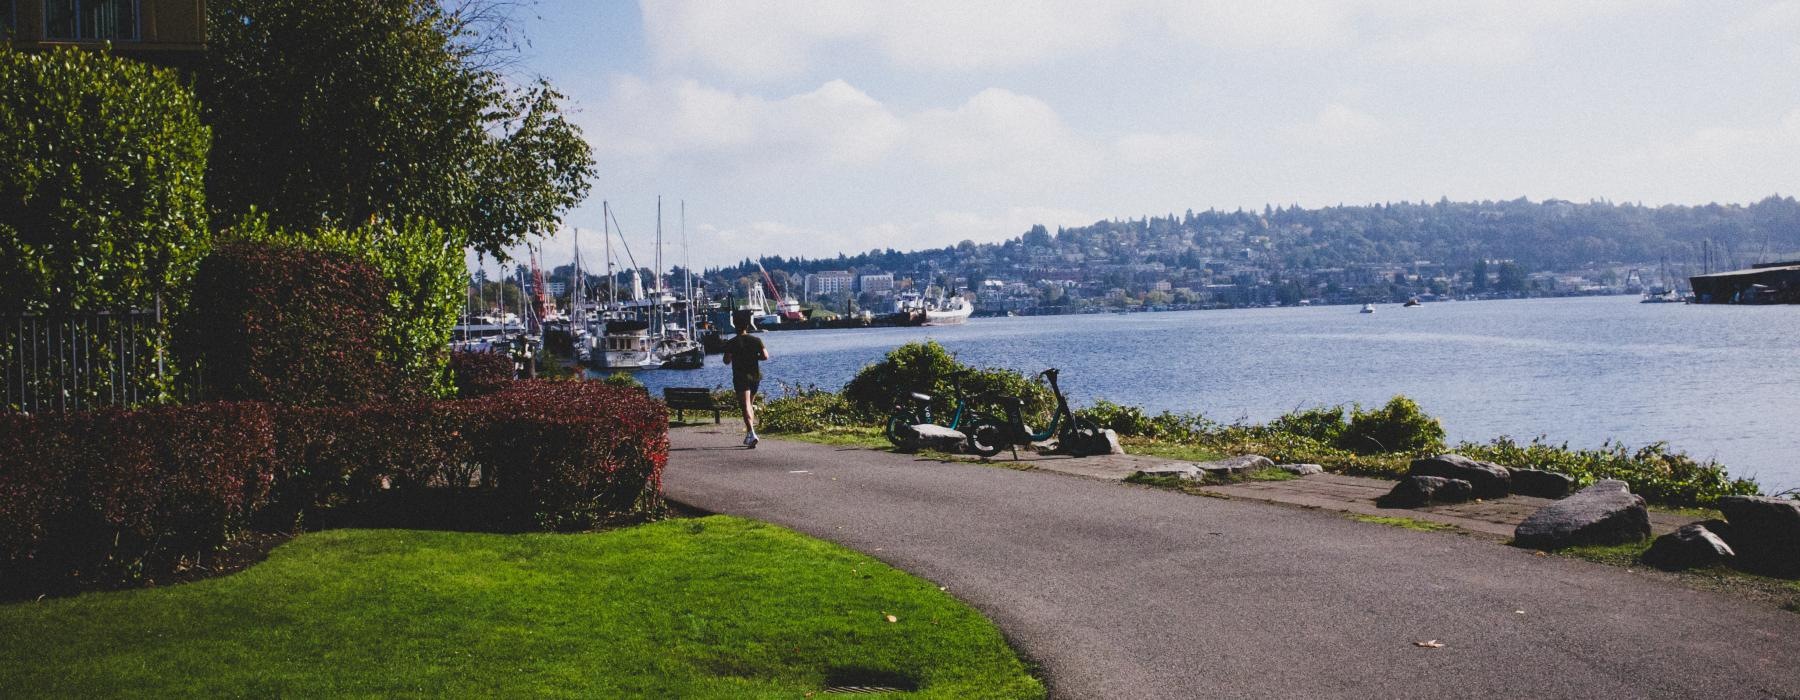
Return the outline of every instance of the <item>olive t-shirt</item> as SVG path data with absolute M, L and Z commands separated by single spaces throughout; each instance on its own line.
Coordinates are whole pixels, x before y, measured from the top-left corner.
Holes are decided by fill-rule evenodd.
M 761 381 L 760 364 L 764 350 L 764 345 L 760 338 L 753 335 L 741 333 L 726 341 L 725 352 L 730 356 L 734 383 L 755 383 Z

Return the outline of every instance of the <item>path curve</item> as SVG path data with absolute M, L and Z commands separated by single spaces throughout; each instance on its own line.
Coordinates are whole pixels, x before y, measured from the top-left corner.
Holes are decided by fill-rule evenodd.
M 765 520 L 850 547 L 937 582 L 993 619 L 1023 653 L 1042 665 L 1054 698 L 1334 697 L 1689 698 L 1800 697 L 1800 615 L 1581 561 L 1549 557 L 1458 535 L 1404 530 L 1291 507 L 1202 497 L 1070 476 L 928 460 L 882 452 L 765 439 L 755 451 L 736 447 L 741 434 L 708 427 L 674 429 L 665 489 L 670 498 L 705 510 Z M 1439 640 L 1442 649 L 1414 645 Z

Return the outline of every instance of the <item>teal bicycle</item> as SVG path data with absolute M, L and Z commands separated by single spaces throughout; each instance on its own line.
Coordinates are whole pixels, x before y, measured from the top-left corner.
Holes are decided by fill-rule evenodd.
M 1075 416 L 1058 384 L 1059 369 L 1051 368 L 1037 375 L 1047 381 L 1056 400 L 1056 409 L 1048 426 L 1039 431 L 1034 431 L 1025 423 L 1023 413 L 1024 400 L 1017 397 L 1007 397 L 997 401 L 1005 409 L 1005 419 L 989 414 L 979 414 L 971 420 L 966 433 L 969 450 L 984 457 L 990 457 L 1005 449 L 1011 449 L 1015 460 L 1018 458 L 1017 447 L 1057 437 L 1060 451 L 1077 456 L 1099 453 L 1100 429 L 1093 421 Z
M 908 444 L 914 437 L 913 425 L 936 423 L 932 405 L 936 398 L 930 394 L 911 390 L 896 397 L 895 404 L 886 422 L 885 435 L 895 447 Z M 954 411 L 945 427 L 955 431 L 964 426 L 965 417 L 973 417 L 961 385 L 961 379 L 969 373 L 963 370 L 947 376 L 951 382 L 954 400 Z

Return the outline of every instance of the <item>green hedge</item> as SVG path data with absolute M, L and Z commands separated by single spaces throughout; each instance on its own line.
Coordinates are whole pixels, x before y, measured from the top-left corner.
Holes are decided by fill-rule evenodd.
M 209 245 L 203 183 L 211 134 L 198 117 L 199 105 L 174 72 L 90 50 L 64 49 L 25 53 L 0 45 L 0 311 L 53 312 L 151 306 L 159 293 L 170 306 L 179 306 L 182 289 Z

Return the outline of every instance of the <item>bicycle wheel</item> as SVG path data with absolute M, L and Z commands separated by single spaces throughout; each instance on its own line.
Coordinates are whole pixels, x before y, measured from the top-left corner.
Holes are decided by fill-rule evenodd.
M 983 457 L 990 457 L 998 453 L 1007 446 L 1006 431 L 1005 425 L 992 417 L 978 416 L 966 431 L 968 447 L 970 451 Z
M 1077 417 L 1070 421 L 1059 436 L 1059 450 L 1075 456 L 1088 456 L 1101 453 L 1102 449 L 1096 444 L 1103 441 L 1100 427 L 1092 420 Z
M 913 417 L 906 411 L 896 410 L 889 417 L 884 430 L 885 435 L 892 445 L 902 447 L 914 437 L 913 424 Z

